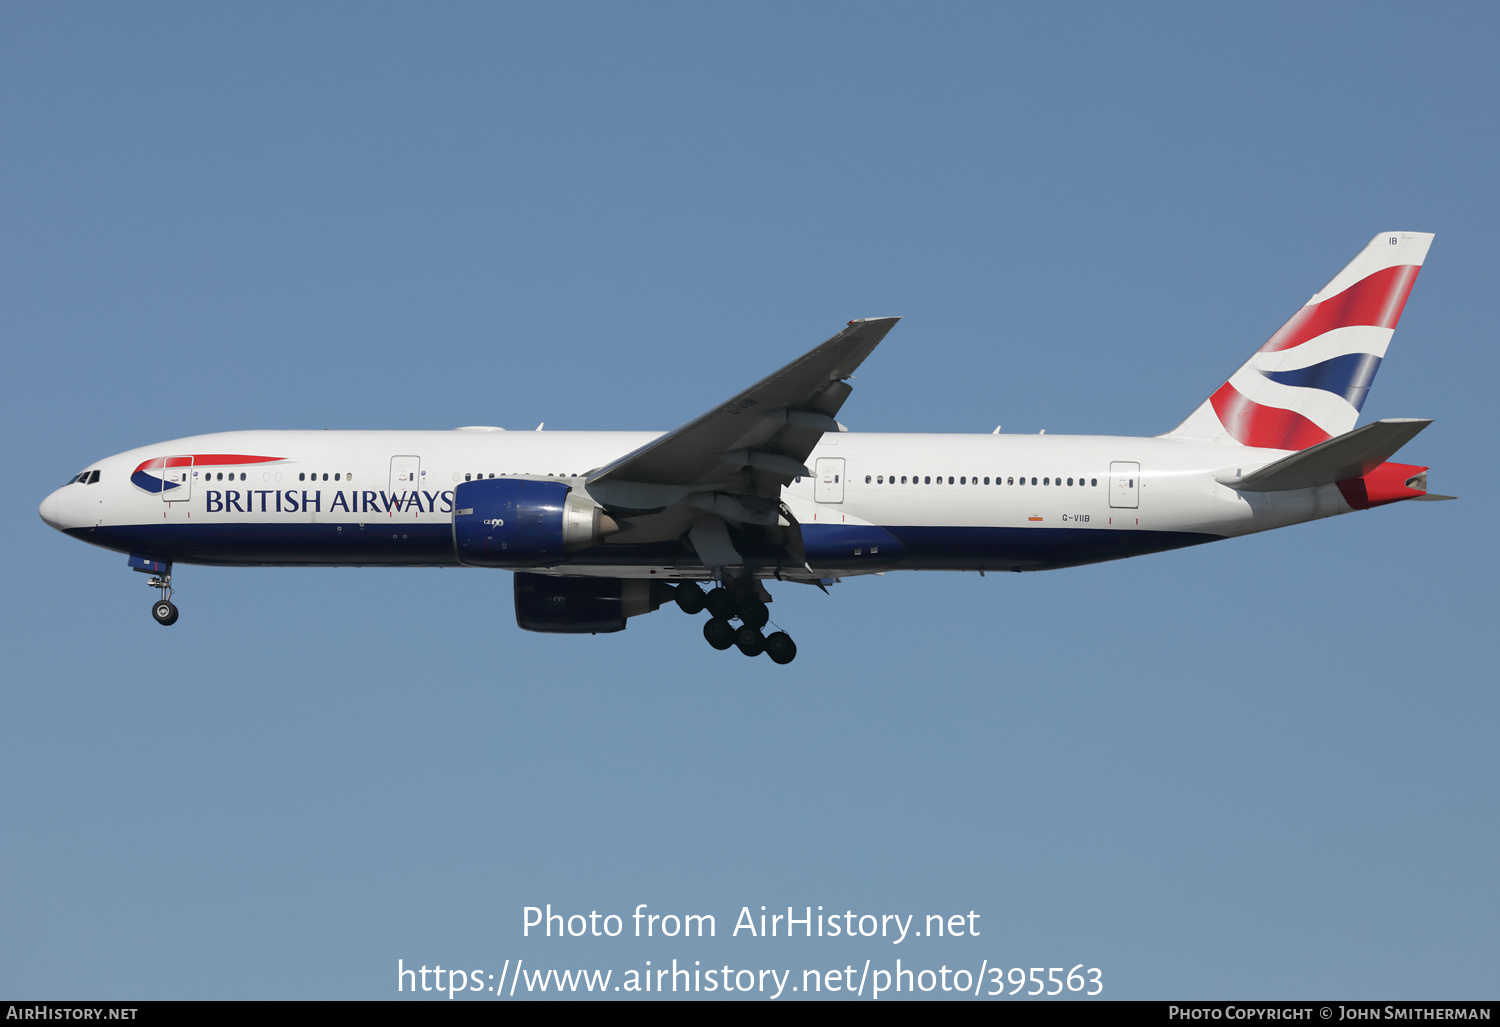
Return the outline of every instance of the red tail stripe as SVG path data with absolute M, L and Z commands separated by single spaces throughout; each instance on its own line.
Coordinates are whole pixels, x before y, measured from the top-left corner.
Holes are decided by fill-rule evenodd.
M 1304 306 L 1262 346 L 1260 352 L 1275 352 L 1291 348 L 1336 328 L 1356 326 L 1396 327 L 1419 270 L 1420 265 L 1402 265 L 1387 268 L 1369 275 L 1342 292 L 1321 302 Z
M 1218 417 L 1230 436 L 1243 445 L 1259 448 L 1300 450 L 1330 439 L 1330 435 L 1306 417 L 1293 411 L 1254 403 L 1227 382 L 1209 398 Z

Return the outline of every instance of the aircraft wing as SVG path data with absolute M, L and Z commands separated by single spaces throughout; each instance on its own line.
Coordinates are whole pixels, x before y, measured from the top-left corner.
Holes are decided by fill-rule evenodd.
M 729 486 L 747 494 L 779 499 L 780 489 L 797 476 L 809 472 L 803 465 L 825 431 L 841 431 L 834 417 L 852 389 L 845 381 L 897 322 L 897 317 L 854 320 L 841 332 L 744 391 L 675 430 L 589 475 L 586 488 L 608 506 L 607 494 L 628 492 L 631 485 L 666 486 L 649 491 L 662 496 L 674 491 L 722 490 Z
M 703 415 L 588 475 L 584 489 L 614 515 L 637 520 L 666 513 L 661 525 L 673 524 L 672 534 L 685 533 L 706 566 L 721 567 L 740 563 L 725 526 L 760 531 L 802 563 L 800 530 L 780 500 L 781 490 L 797 476 L 811 473 L 804 464 L 825 431 L 842 431 L 834 417 L 852 390 L 846 380 L 899 320 L 896 316 L 855 320 L 835 336 Z

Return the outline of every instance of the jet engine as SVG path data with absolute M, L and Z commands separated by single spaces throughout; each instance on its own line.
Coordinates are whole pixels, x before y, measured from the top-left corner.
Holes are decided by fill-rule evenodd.
M 503 478 L 460 483 L 456 488 L 453 521 L 454 546 L 460 564 L 509 568 L 546 565 L 558 562 L 568 553 L 593 546 L 620 527 L 591 498 L 564 482 Z
M 582 577 L 560 577 L 518 572 L 514 576 L 514 592 L 517 623 L 524 630 L 551 633 L 605 633 L 623 630 L 629 617 L 651 612 L 673 598 L 674 587 L 666 582 L 641 579 Z

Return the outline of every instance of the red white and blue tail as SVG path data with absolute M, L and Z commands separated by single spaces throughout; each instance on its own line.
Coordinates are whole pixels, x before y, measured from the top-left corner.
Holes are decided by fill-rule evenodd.
M 1434 235 L 1426 233 L 1388 232 L 1376 236 L 1351 262 L 1281 327 L 1258 351 L 1166 438 L 1286 450 L 1301 450 L 1352 430 Z

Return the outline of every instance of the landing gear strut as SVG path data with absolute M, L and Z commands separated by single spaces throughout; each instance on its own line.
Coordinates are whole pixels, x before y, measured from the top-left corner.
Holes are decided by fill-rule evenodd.
M 727 580 L 705 593 L 694 581 L 677 584 L 674 598 L 680 609 L 692 616 L 706 608 L 711 616 L 702 629 L 705 639 L 714 649 L 723 650 L 736 646 L 745 656 L 754 657 L 766 653 L 774 663 L 784 665 L 793 661 L 798 648 L 786 632 L 777 630 L 768 636 L 761 631 L 770 620 L 766 600 L 770 597 L 759 582 L 752 578 L 745 581 Z M 740 626 L 730 623 L 737 618 Z
M 152 614 L 155 620 L 164 626 L 170 626 L 178 620 L 179 612 L 176 606 L 170 600 L 173 590 L 171 584 L 171 573 L 169 571 L 159 576 L 154 576 L 149 579 L 148 586 L 160 590 L 160 598 L 152 605 Z

